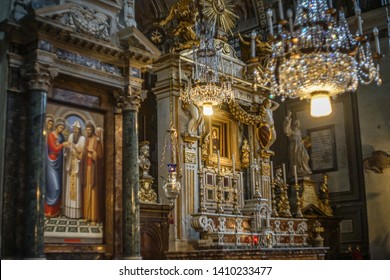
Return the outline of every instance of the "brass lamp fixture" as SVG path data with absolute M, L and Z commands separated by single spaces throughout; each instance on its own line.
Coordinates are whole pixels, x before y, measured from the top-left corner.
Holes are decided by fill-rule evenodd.
M 355 3 L 355 11 L 358 21 L 358 30 L 356 36 L 352 35 L 349 29 L 344 13 L 333 8 L 332 0 L 304 0 L 298 1 L 294 22 L 292 10 L 287 11 L 287 21 L 284 17 L 281 0 L 279 0 L 279 22 L 276 34 L 274 34 L 272 22 L 272 11 L 268 9 L 267 14 L 272 50 L 272 55 L 262 69 L 258 72 L 257 81 L 264 84 L 268 84 L 271 90 L 271 96 L 281 96 L 282 101 L 286 98 L 295 98 L 311 100 L 311 115 L 317 117 L 329 115 L 332 111 L 329 99 L 345 92 L 355 92 L 359 84 L 368 84 L 374 81 L 379 85 L 381 84 L 378 61 L 380 57 L 378 31 L 374 28 L 374 34 L 376 45 L 376 53 L 373 54 L 369 41 L 363 34 L 360 8 Z
M 164 143 L 160 168 L 162 168 L 166 163 L 167 169 L 167 175 L 164 179 L 163 189 L 166 197 L 170 202 L 171 207 L 173 208 L 175 200 L 177 199 L 180 194 L 181 190 L 180 175 L 180 169 L 181 168 L 177 169 L 177 162 L 180 161 L 179 145 L 178 134 L 177 130 L 174 125 L 173 118 L 174 111 L 173 110 L 172 82 L 172 76 L 171 74 L 170 95 L 169 99 L 170 113 L 170 122 L 169 127 L 165 135 Z M 167 149 L 171 153 L 167 157 Z

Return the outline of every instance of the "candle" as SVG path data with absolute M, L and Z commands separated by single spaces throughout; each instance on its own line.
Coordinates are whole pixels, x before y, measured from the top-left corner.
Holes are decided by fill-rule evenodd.
M 267 17 L 268 24 L 270 35 L 273 36 L 273 30 L 272 15 L 272 10 L 270 9 L 268 9 L 266 13 Z
M 289 27 L 291 35 L 292 35 L 293 31 L 293 18 L 292 20 L 293 15 L 293 11 L 290 9 L 287 10 L 287 15 L 289 23 Z
M 286 179 L 286 170 L 284 162 L 282 165 L 283 171 L 283 177 L 285 184 L 287 182 Z
M 270 167 L 271 181 L 272 183 L 274 180 L 273 165 L 273 161 L 270 162 Z
M 373 32 L 375 39 L 376 51 L 379 55 L 381 51 L 380 50 L 380 45 L 379 38 L 378 34 L 379 36 L 379 31 L 377 27 L 375 27 L 374 29 L 373 27 Z
M 181 76 L 182 78 L 181 74 L 182 76 L 181 69 L 181 60 L 179 55 L 179 85 L 181 88 Z
M 389 41 L 389 47 L 390 45 L 390 17 L 389 13 L 388 8 L 386 8 L 386 12 L 387 24 L 388 33 Z
M 256 41 L 255 43 L 256 35 L 257 35 L 255 31 L 252 31 L 251 36 L 251 58 L 257 57 L 256 56 Z
M 231 60 L 231 80 L 233 83 L 234 69 L 233 60 L 232 62 Z
M 199 164 L 199 169 L 201 172 L 202 168 L 202 159 L 201 152 L 201 148 L 199 145 L 198 150 Z
M 255 185 L 255 180 L 256 164 L 256 160 L 254 157 L 252 167 L 252 183 L 254 187 Z
M 295 164 L 294 166 L 294 170 L 295 184 L 298 184 L 297 169 Z
M 333 7 L 333 5 L 332 0 L 329 0 L 329 8 L 332 9 Z
M 361 9 L 359 7 L 355 7 L 355 13 L 358 19 L 358 29 L 359 35 L 363 35 L 362 21 L 361 14 Z
M 235 172 L 235 156 L 233 152 L 232 159 L 232 165 L 233 175 Z
M 279 10 L 280 20 L 284 20 L 284 16 L 283 12 L 282 1 L 280 0 L 278 0 L 278 6 Z
M 217 154 L 217 164 L 218 170 L 217 168 L 218 171 L 218 175 L 220 172 L 220 152 L 218 149 Z

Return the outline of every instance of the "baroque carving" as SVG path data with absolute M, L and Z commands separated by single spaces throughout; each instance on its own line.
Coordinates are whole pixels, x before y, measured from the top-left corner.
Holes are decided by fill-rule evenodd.
M 124 1 L 123 2 L 123 7 L 117 18 L 117 22 L 120 29 L 125 29 L 123 28 L 133 26 L 137 26 L 135 19 L 135 0 L 126 0 Z
M 262 110 L 259 115 L 252 114 L 245 111 L 236 101 L 233 101 L 229 103 L 229 107 L 230 111 L 235 118 L 239 121 L 245 124 L 250 125 L 258 125 L 264 122 L 264 116 L 265 112 L 266 111 Z
M 373 151 L 371 157 L 364 159 L 363 164 L 364 162 L 364 168 L 378 174 L 382 174 L 384 169 L 390 167 L 390 155 L 387 153 L 383 151 L 377 150 L 379 151 Z
M 142 172 L 141 173 L 141 177 L 145 178 L 149 178 L 151 177 L 149 174 L 149 170 L 151 166 L 151 163 L 149 159 L 150 153 L 149 141 L 142 141 L 139 145 L 140 148 L 139 149 L 140 154 L 139 155 L 139 166 Z
M 70 26 L 78 32 L 89 34 L 99 39 L 109 41 L 110 39 L 109 31 L 110 27 L 109 17 L 102 13 L 97 12 L 92 9 L 76 5 L 72 5 L 67 13 L 62 14 L 53 19 L 56 20 L 63 24 Z
M 141 95 L 142 91 L 141 89 L 137 89 L 130 86 L 129 86 L 127 91 L 125 92 L 121 90 L 118 90 L 114 91 L 113 95 L 117 102 L 116 106 L 118 110 L 118 111 L 127 110 L 137 111 L 138 112 L 140 106 L 141 100 Z
M 210 153 L 209 148 L 210 150 L 210 132 L 206 132 L 208 133 L 205 133 L 202 139 L 201 149 L 201 153 L 202 161 L 205 162 L 208 158 Z
M 196 22 L 196 18 L 198 14 L 197 10 L 191 0 L 181 0 L 172 5 L 166 18 L 156 24 L 165 29 L 169 38 L 171 38 L 174 40 L 172 48 L 175 52 L 176 51 L 182 50 L 190 48 L 197 43 L 197 37 L 194 28 Z
M 243 142 L 241 149 L 241 164 L 242 168 L 248 168 L 250 164 L 250 147 L 247 139 L 244 139 Z
M 187 129 L 188 135 L 193 136 L 198 135 L 198 127 L 200 131 L 200 134 L 202 134 L 204 127 L 204 120 L 203 115 L 201 112 L 200 108 L 194 104 L 193 103 L 183 102 L 183 108 L 189 112 L 191 116 L 191 118 L 188 123 Z
M 58 70 L 55 68 L 41 63 L 36 61 L 30 64 L 29 64 L 24 68 L 21 69 L 21 75 L 26 79 L 28 83 L 29 89 L 36 90 L 42 90 L 47 92 L 50 87 L 51 80 L 58 75 Z
M 185 155 L 185 163 L 196 164 L 196 154 L 194 153 L 190 153 L 186 152 Z

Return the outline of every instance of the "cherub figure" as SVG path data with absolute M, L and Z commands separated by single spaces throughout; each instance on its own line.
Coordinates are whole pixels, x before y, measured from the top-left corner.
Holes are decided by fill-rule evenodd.
M 161 21 L 156 24 L 160 26 L 166 27 L 167 31 L 169 37 L 177 39 L 176 46 L 174 46 L 173 50 L 181 50 L 185 49 L 190 48 L 197 42 L 197 38 L 196 33 L 193 28 L 195 26 L 196 20 L 198 13 L 196 8 L 194 5 L 194 1 L 190 0 L 180 0 L 172 5 L 170 9 L 167 17 Z M 168 26 L 169 22 L 171 24 Z

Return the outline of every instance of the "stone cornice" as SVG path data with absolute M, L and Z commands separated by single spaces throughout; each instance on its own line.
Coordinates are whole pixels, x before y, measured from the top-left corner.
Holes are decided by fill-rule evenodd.
M 77 48 L 81 48 L 86 51 L 92 51 L 101 55 L 106 56 L 113 56 L 122 59 L 124 55 L 123 48 L 109 42 L 102 40 L 80 33 L 76 33 L 73 29 L 69 27 L 47 18 L 41 17 L 36 17 L 36 27 L 41 35 L 47 35 L 54 38 L 59 41 L 63 44 L 68 44 Z
M 152 43 L 148 40 L 144 34 L 135 27 L 131 26 L 126 28 L 122 30 L 117 33 L 121 43 L 124 49 L 126 49 L 127 56 L 131 61 L 132 66 L 139 67 L 143 67 L 151 65 L 161 54 L 160 50 Z

